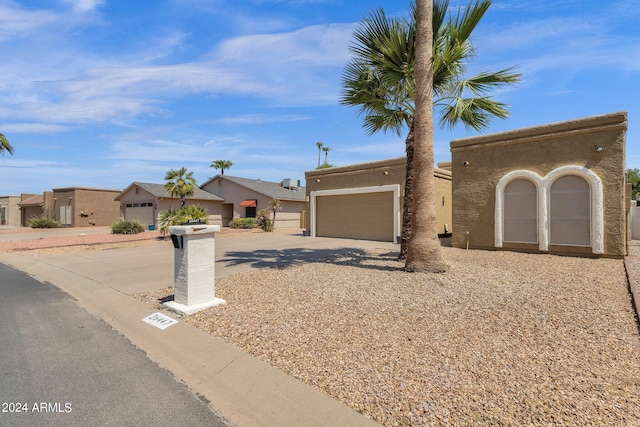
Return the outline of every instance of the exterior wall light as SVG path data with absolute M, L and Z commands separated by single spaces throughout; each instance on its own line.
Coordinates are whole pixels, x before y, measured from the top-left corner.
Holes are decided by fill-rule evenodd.
M 316 183 L 319 183 L 320 181 L 320 179 L 316 179 Z
M 470 164 L 469 161 L 464 161 L 463 164 L 465 167 L 469 167 Z
M 388 171 L 384 171 L 383 174 L 383 175 L 387 175 L 390 173 Z
M 600 152 L 604 151 L 604 146 L 601 145 L 597 145 L 595 148 L 596 152 Z

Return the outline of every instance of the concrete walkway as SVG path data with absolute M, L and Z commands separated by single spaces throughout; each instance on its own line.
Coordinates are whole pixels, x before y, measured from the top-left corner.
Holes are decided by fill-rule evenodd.
M 173 285 L 173 247 L 169 241 L 157 246 L 82 252 L 62 255 L 25 256 L 14 253 L 0 252 L 0 261 L 27 272 L 40 281 L 52 283 L 69 294 L 91 313 L 103 319 L 137 346 L 146 352 L 149 358 L 170 371 L 194 391 L 211 401 L 211 405 L 229 420 L 240 426 L 371 426 L 378 424 L 313 388 L 227 343 L 181 321 L 163 331 L 142 321 L 156 310 L 130 296 L 141 291 L 167 287 Z M 340 251 L 359 251 L 376 248 L 397 252 L 398 246 L 391 243 L 319 238 L 274 233 L 270 234 L 257 234 L 216 240 L 216 276 L 222 276 L 260 268 L 272 267 L 328 256 Z

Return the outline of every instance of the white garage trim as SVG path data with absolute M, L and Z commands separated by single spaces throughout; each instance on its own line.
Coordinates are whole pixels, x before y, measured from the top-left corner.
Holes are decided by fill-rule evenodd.
M 345 195 L 386 192 L 393 192 L 393 228 L 394 232 L 393 235 L 394 243 L 399 243 L 400 231 L 400 184 L 395 184 L 391 185 L 387 185 L 371 187 L 362 187 L 327 190 L 310 191 L 310 211 L 311 233 L 312 237 L 316 237 L 317 222 L 316 209 L 316 198 L 324 196 Z

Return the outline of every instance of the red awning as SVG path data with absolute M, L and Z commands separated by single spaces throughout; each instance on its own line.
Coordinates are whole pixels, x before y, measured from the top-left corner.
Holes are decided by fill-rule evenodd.
M 243 200 L 240 204 L 241 207 L 256 207 L 257 205 L 257 200 Z

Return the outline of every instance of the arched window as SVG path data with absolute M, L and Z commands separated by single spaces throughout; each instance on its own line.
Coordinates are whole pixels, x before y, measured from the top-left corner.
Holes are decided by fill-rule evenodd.
M 538 243 L 538 193 L 536 185 L 528 179 L 520 178 L 511 181 L 504 187 L 503 242 L 524 243 Z
M 555 180 L 550 187 L 550 238 L 549 243 L 555 245 L 584 246 L 591 246 L 591 194 L 589 182 L 577 175 L 564 175 Z
M 578 246 L 591 247 L 594 254 L 602 254 L 604 242 L 603 195 L 602 183 L 599 177 L 585 166 L 567 165 L 555 169 L 543 178 L 534 172 L 525 170 L 516 170 L 508 173 L 499 180 L 496 187 L 494 226 L 495 247 L 503 247 L 503 242 L 516 243 L 538 243 L 539 251 L 549 251 L 549 245 Z M 537 228 L 532 227 L 537 222 Z

